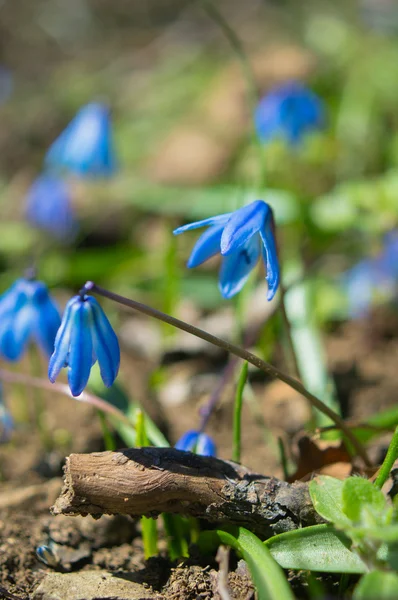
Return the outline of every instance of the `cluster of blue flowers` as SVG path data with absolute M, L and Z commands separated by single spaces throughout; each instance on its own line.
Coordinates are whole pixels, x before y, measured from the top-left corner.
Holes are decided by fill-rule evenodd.
M 63 367 L 68 367 L 68 375 L 69 385 L 73 396 L 79 396 L 87 385 L 92 365 L 98 361 L 102 378 L 106 386 L 111 386 L 117 375 L 120 362 L 120 352 L 118 340 L 105 314 L 95 298 L 86 294 L 85 288 L 68 302 L 62 320 L 57 307 L 44 283 L 31 278 L 24 278 L 16 281 L 0 298 L 0 357 L 10 361 L 18 361 L 33 341 L 49 359 L 49 378 L 53 383 Z
M 90 283 L 68 302 L 62 318 L 45 285 L 31 276 L 15 281 L 13 286 L 0 297 L 0 356 L 11 361 L 18 360 L 32 341 L 49 357 L 49 379 L 54 382 L 63 368 L 67 366 L 69 385 L 73 396 L 80 396 L 87 384 L 93 364 L 98 361 L 102 378 L 106 386 L 111 386 L 117 376 L 120 360 L 120 351 L 117 338 L 104 312 L 94 297 L 88 295 Z M 63 176 L 69 173 L 82 177 L 112 176 L 116 168 L 109 111 L 105 105 L 93 103 L 82 108 L 63 132 L 50 147 L 45 159 L 46 172 L 36 179 L 28 193 L 26 203 L 26 216 L 32 224 L 52 233 L 62 240 L 72 239 L 78 229 L 72 208 L 70 193 Z M 173 231 L 177 235 L 190 230 L 207 227 L 194 246 L 188 262 L 188 268 L 196 267 L 217 254 L 221 254 L 222 260 L 219 278 L 219 288 L 224 298 L 231 298 L 241 290 L 261 256 L 265 266 L 269 302 L 273 299 L 278 289 L 280 277 L 272 210 L 263 200 L 257 200 L 235 211 L 185 225 Z M 313 93 L 297 82 L 290 82 L 273 90 L 260 102 L 255 117 L 258 134 L 263 143 L 281 135 L 290 145 L 297 145 L 306 133 L 321 126 L 324 120 L 322 103 Z M 216 455 L 216 446 L 206 433 L 190 430 L 177 442 L 176 448 L 212 456 Z
M 51 234 L 56 238 L 64 242 L 71 241 L 75 236 L 78 230 L 77 221 L 74 214 L 70 189 L 64 176 L 70 174 L 85 178 L 100 177 L 108 177 L 114 174 L 116 167 L 116 161 L 113 143 L 109 107 L 99 103 L 92 103 L 83 107 L 50 147 L 45 158 L 45 172 L 36 179 L 27 193 L 25 212 L 28 221 L 34 226 Z

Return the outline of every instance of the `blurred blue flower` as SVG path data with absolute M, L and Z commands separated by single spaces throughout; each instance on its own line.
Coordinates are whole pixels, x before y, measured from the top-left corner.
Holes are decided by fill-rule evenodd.
M 8 442 L 11 438 L 12 433 L 14 429 L 14 422 L 12 417 L 5 403 L 3 396 L 3 387 L 0 383 L 0 443 L 4 443 Z
M 69 191 L 66 183 L 58 177 L 52 174 L 43 174 L 35 180 L 28 191 L 25 210 L 28 221 L 34 226 L 49 232 L 62 241 L 70 241 L 75 237 L 78 228 L 73 211 Z
M 259 102 L 254 116 L 256 131 L 261 141 L 266 143 L 276 138 L 283 138 L 290 145 L 297 146 L 306 134 L 323 126 L 324 120 L 324 110 L 322 101 L 318 96 L 298 81 L 289 81 L 274 88 Z
M 79 110 L 74 118 L 50 147 L 46 155 L 46 163 L 50 168 L 66 169 L 79 176 L 84 177 L 111 176 L 116 171 L 116 164 L 112 134 L 109 108 L 105 105 L 98 103 L 90 103 Z
M 80 396 L 88 381 L 92 365 L 98 360 L 101 376 L 105 386 L 110 387 L 113 383 L 118 373 L 120 361 L 120 350 L 117 337 L 104 312 L 94 297 L 87 295 L 76 295 L 68 302 L 55 341 L 54 351 L 50 359 L 48 373 L 50 381 L 54 383 L 62 368 L 68 366 L 68 382 L 73 396 Z
M 220 252 L 223 258 L 219 276 L 219 288 L 224 298 L 231 298 L 241 290 L 248 278 L 250 273 L 257 263 L 261 253 L 266 267 L 266 279 L 268 283 L 268 300 L 272 300 L 277 290 L 279 283 L 279 267 L 273 228 L 272 210 L 263 200 L 258 200 L 231 213 L 227 213 L 180 227 L 173 232 L 177 235 L 192 229 L 208 226 L 210 227 L 201 235 L 193 249 L 187 264 L 188 268 L 194 268 Z
M 179 439 L 175 445 L 175 449 L 193 452 L 200 455 L 207 456 L 216 456 L 216 446 L 214 442 L 211 437 L 204 433 L 199 432 L 194 430 L 189 430 Z
M 28 279 L 18 279 L 0 298 L 0 354 L 3 358 L 13 361 L 18 361 L 30 341 L 34 341 L 46 355 L 52 355 L 55 337 L 61 321 L 57 307 L 51 298 L 45 284 L 39 281 Z
M 360 318 L 366 316 L 373 301 L 377 298 L 383 298 L 392 297 L 397 290 L 398 278 L 398 231 L 392 231 L 385 235 L 382 250 L 378 256 L 363 259 L 342 275 L 342 281 L 343 287 L 347 295 L 349 315 L 353 318 Z

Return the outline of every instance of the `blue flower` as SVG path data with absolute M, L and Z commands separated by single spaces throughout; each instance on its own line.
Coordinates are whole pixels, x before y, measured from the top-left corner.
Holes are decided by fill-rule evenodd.
M 290 81 L 272 89 L 259 103 L 254 116 L 256 131 L 261 141 L 265 143 L 279 137 L 284 138 L 290 145 L 295 146 L 299 144 L 307 133 L 322 128 L 324 121 L 324 110 L 322 100 L 300 82 Z
M 398 231 L 391 231 L 385 237 L 382 250 L 377 256 L 366 258 L 362 260 L 342 275 L 342 283 L 347 295 L 349 315 L 353 318 L 360 318 L 366 316 L 373 301 L 377 297 L 381 298 L 392 297 L 397 290 L 398 276 Z
M 273 228 L 272 210 L 263 200 L 257 200 L 248 205 L 233 212 L 224 214 L 182 226 L 174 231 L 175 236 L 192 229 L 208 226 L 210 227 L 201 235 L 193 249 L 187 264 L 188 268 L 194 268 L 220 252 L 223 258 L 219 276 L 219 288 L 224 298 L 231 298 L 241 290 L 248 278 L 250 273 L 257 263 L 261 253 L 266 267 L 266 279 L 268 283 L 268 300 L 272 300 L 277 290 L 279 283 L 279 267 Z
M 55 337 L 61 321 L 57 307 L 49 295 L 47 287 L 42 282 L 28 279 L 18 279 L 0 298 L 0 354 L 3 358 L 13 361 L 18 361 L 31 340 L 37 343 L 44 353 L 50 356 L 53 351 Z
M 51 174 L 43 174 L 34 181 L 28 192 L 26 199 L 26 216 L 28 220 L 32 225 L 51 233 L 57 238 L 64 241 L 72 240 L 77 232 L 77 225 L 72 208 L 70 195 L 66 183 L 61 179 Z
M 54 383 L 62 368 L 68 366 L 68 382 L 73 396 L 80 396 L 88 381 L 92 365 L 98 360 L 101 376 L 105 386 L 110 387 L 113 383 L 118 373 L 120 361 L 120 350 L 117 337 L 102 309 L 94 297 L 87 295 L 76 295 L 68 302 L 55 341 L 54 351 L 50 359 L 48 373 L 50 381 Z
M 109 176 L 115 172 L 116 166 L 109 110 L 107 106 L 99 103 L 90 103 L 82 108 L 61 134 L 50 147 L 46 156 L 46 164 L 51 167 L 62 169 L 66 169 L 79 176 L 84 177 Z
M 216 456 L 216 446 L 214 442 L 211 437 L 204 433 L 199 432 L 194 430 L 189 430 L 179 439 L 175 445 L 175 449 L 193 452 L 200 455 L 207 456 Z

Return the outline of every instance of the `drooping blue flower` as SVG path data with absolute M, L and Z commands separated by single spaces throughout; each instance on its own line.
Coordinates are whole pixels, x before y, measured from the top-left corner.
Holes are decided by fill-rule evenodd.
M 98 360 L 101 376 L 105 386 L 110 387 L 113 383 L 118 373 L 120 361 L 120 350 L 117 337 L 105 314 L 95 298 L 84 294 L 75 296 L 67 303 L 60 327 L 55 340 L 54 351 L 50 359 L 48 373 L 50 381 L 54 383 L 63 367 L 68 367 L 68 382 L 73 396 L 80 396 L 88 381 L 92 365 Z
M 39 281 L 28 279 L 18 279 L 0 298 L 0 356 L 11 361 L 18 361 L 30 342 L 34 341 L 49 357 L 53 351 L 55 337 L 61 321 L 57 307 L 51 298 L 45 284 Z
M 323 104 L 319 97 L 301 83 L 296 81 L 289 81 L 274 88 L 259 102 L 254 116 L 256 131 L 261 141 L 266 143 L 276 138 L 282 138 L 289 144 L 296 147 L 307 133 L 321 128 L 324 122 L 324 111 Z
M 187 265 L 190 269 L 196 267 L 218 253 L 222 255 L 222 263 L 219 275 L 219 286 L 222 296 L 228 299 L 232 297 L 241 290 L 248 278 L 250 273 L 257 263 L 261 254 L 266 266 L 266 279 L 268 283 L 268 300 L 272 300 L 277 290 L 279 283 L 279 267 L 273 228 L 272 210 L 268 204 L 261 200 L 257 200 L 233 212 L 220 215 L 180 227 L 174 231 L 175 235 L 194 229 L 210 226 L 200 237 L 193 248 Z
M 50 147 L 46 155 L 46 163 L 50 168 L 65 169 L 81 177 L 111 176 L 115 172 L 116 164 L 109 108 L 101 103 L 90 103 L 79 110 L 74 118 Z
M 347 296 L 349 315 L 353 318 L 360 318 L 366 316 L 374 300 L 378 298 L 390 298 L 397 292 L 398 278 L 398 231 L 391 231 L 385 236 L 381 252 L 376 256 L 363 259 L 342 275 L 342 283 Z
M 200 455 L 207 456 L 216 456 L 216 446 L 212 438 L 207 434 L 193 430 L 189 430 L 179 439 L 175 445 L 176 449 L 193 452 Z
M 62 241 L 72 240 L 77 232 L 78 227 L 72 207 L 70 195 L 66 182 L 60 178 L 52 174 L 42 174 L 33 183 L 28 192 L 26 199 L 25 211 L 28 221 L 34 226 L 49 232 Z

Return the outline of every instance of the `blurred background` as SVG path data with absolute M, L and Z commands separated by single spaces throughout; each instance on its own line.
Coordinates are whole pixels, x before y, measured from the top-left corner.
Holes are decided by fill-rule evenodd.
M 268 304 L 262 266 L 236 300 L 223 300 L 218 288 L 219 257 L 192 271 L 185 266 L 198 232 L 174 238 L 171 231 L 182 224 L 233 210 L 258 198 L 273 206 L 284 285 L 287 289 L 286 306 L 303 383 L 353 424 L 368 423 L 361 436 L 374 460 L 380 462 L 391 435 L 378 436 L 398 424 L 396 401 L 398 382 L 398 3 L 394 0 L 214 0 L 215 14 L 207 0 L 0 0 L 0 293 L 33 266 L 61 308 L 89 280 L 170 313 L 226 339 L 240 339 L 250 332 L 255 352 L 290 373 L 278 297 Z M 32 548 L 49 529 L 48 500 L 42 489 L 58 494 L 65 455 L 134 444 L 134 436 L 113 419 L 97 416 L 95 408 L 52 389 L 38 390 L 25 383 L 5 383 L 0 389 L 0 507 L 2 544 L 0 583 L 12 581 L 30 591 L 40 575 Z M 121 371 L 115 386 L 107 391 L 94 371 L 89 387 L 134 419 L 141 405 L 172 446 L 187 430 L 198 429 L 211 399 L 215 405 L 205 432 L 213 436 L 220 458 L 231 458 L 232 406 L 237 381 L 224 352 L 102 299 L 101 304 L 118 334 L 122 350 Z M 334 442 L 307 437 L 322 422 L 298 393 L 250 368 L 242 419 L 242 463 L 268 475 L 308 478 L 315 471 L 346 477 L 351 471 L 351 457 L 334 433 Z M 117 167 L 104 178 L 61 172 L 62 188 L 50 181 L 41 187 L 48 149 L 82 108 L 94 102 L 108 105 Z M 259 140 L 253 129 L 253 104 L 286 81 L 297 81 L 313 92 L 322 108 L 322 123 L 294 144 L 280 136 Z M 132 545 L 120 546 L 121 551 L 90 550 L 85 559 L 105 568 L 144 568 L 142 545 L 137 534 Z M 0 362 L 2 371 L 38 376 L 47 385 L 47 356 L 33 361 L 27 353 L 19 363 Z M 62 240 L 53 227 L 58 214 L 46 211 L 58 198 L 77 227 Z M 253 72 L 254 88 L 248 93 L 241 48 Z M 29 507 L 13 493 L 26 487 Z M 161 439 L 151 423 L 149 433 Z
M 390 405 L 395 376 L 397 319 L 395 303 L 398 272 L 398 246 L 395 235 L 398 213 L 398 7 L 393 0 L 324 1 L 216 0 L 217 9 L 237 34 L 251 64 L 260 97 L 284 81 L 300 80 L 323 101 L 324 125 L 293 148 L 279 138 L 263 145 L 263 179 L 258 179 L 258 159 L 244 75 L 231 45 L 202 2 L 163 0 L 140 1 L 62 0 L 1 0 L 0 9 L 0 286 L 3 291 L 33 263 L 61 306 L 88 278 L 122 294 L 139 299 L 226 337 L 235 329 L 234 303 L 222 299 L 217 287 L 217 259 L 192 273 L 185 266 L 195 235 L 173 238 L 171 231 L 182 223 L 233 210 L 250 199 L 261 198 L 270 203 L 275 213 L 282 266 L 288 287 L 306 283 L 305 306 L 297 311 L 298 298 L 291 300 L 291 319 L 301 321 L 314 338 L 308 344 L 326 343 L 320 378 L 332 371 L 334 391 L 345 415 L 363 417 L 375 410 L 375 402 L 369 403 L 377 386 L 377 408 Z M 121 380 L 128 394 L 141 401 L 173 443 L 185 430 L 198 424 L 199 410 L 218 381 L 227 357 L 196 341 L 105 303 L 107 313 L 120 336 L 123 352 Z M 108 179 L 66 178 L 80 232 L 72 243 L 60 243 L 25 219 L 26 197 L 33 182 L 42 172 L 46 151 L 83 105 L 102 101 L 110 106 L 118 170 Z M 305 403 L 280 386 L 252 373 L 255 401 L 246 418 L 260 422 L 255 445 L 269 442 L 266 426 L 293 436 L 310 418 Z M 262 328 L 256 346 L 265 357 L 282 365 L 279 316 L 266 303 L 263 283 L 248 301 L 244 319 L 247 327 Z M 231 392 L 214 417 L 213 430 L 225 429 L 225 438 L 219 438 L 220 454 L 229 455 Z M 263 454 L 255 455 L 252 445 L 243 452 L 246 463 L 263 465 Z M 71 443 L 60 422 L 49 410 L 49 426 Z M 270 459 L 270 470 L 280 473 L 278 453 Z M 293 403 L 297 410 L 290 425 L 285 421 Z

